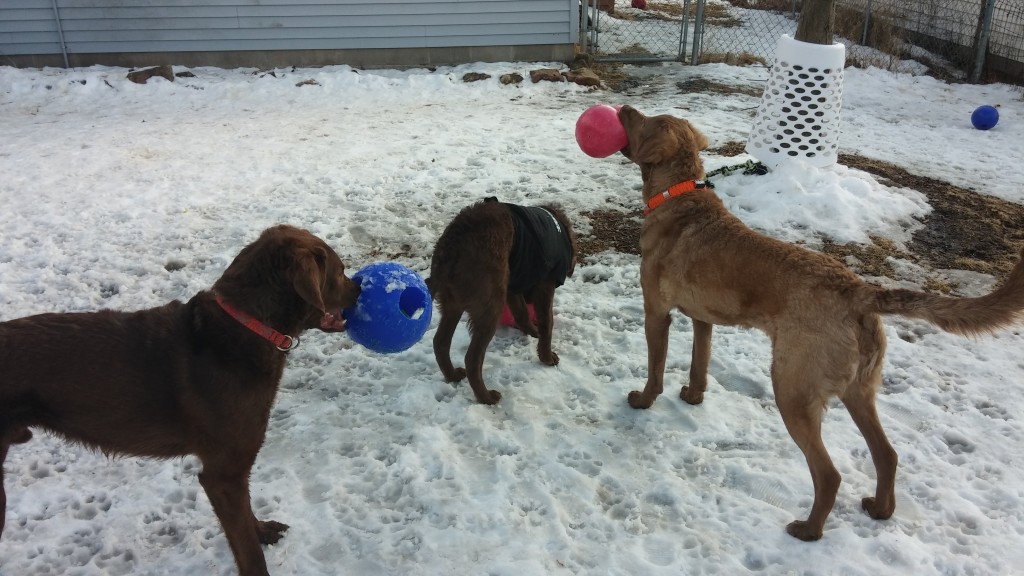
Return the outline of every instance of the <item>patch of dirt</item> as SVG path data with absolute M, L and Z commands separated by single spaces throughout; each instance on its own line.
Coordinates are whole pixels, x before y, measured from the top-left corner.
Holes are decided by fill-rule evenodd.
M 771 11 L 786 13 L 791 11 L 793 7 L 791 0 L 727 0 L 731 5 L 742 8 L 758 10 Z
M 591 62 L 589 67 L 602 81 L 607 88 L 614 91 L 620 91 L 637 85 L 637 81 L 632 78 L 629 74 L 623 71 L 624 64 L 620 62 Z
M 854 243 L 844 244 L 838 244 L 827 238 L 822 240 L 821 252 L 828 254 L 841 261 L 845 261 L 848 256 L 856 259 L 856 264 L 850 266 L 859 273 L 864 275 L 886 277 L 895 279 L 897 275 L 888 260 L 889 257 L 914 260 L 912 255 L 899 249 L 892 241 L 881 237 L 871 236 L 872 244 L 866 245 Z
M 760 98 L 764 92 L 763 88 L 737 86 L 716 82 L 703 78 L 698 77 L 675 83 L 681 94 L 697 92 L 705 93 L 728 94 L 741 94 Z
M 735 66 L 745 66 L 760 65 L 769 68 L 767 60 L 762 57 L 754 55 L 748 52 L 730 53 L 702 52 L 700 60 L 702 64 L 713 63 L 723 63 Z
M 645 47 L 635 43 L 621 49 L 619 53 L 624 54 L 636 56 L 646 56 L 653 55 L 653 53 Z
M 912 174 L 894 164 L 850 154 L 839 154 L 840 163 L 881 177 L 886 184 L 910 188 L 925 194 L 933 210 L 923 220 L 924 228 L 914 233 L 907 249 L 926 267 L 967 270 L 999 276 L 1004 275 L 1012 268 L 1024 243 L 1024 206 L 979 193 L 939 180 Z
M 683 12 L 683 7 L 681 2 L 656 2 L 652 1 L 647 4 L 648 10 L 662 14 L 673 16 L 677 19 L 681 19 Z M 690 7 L 691 17 L 695 12 L 695 5 Z
M 642 211 L 638 209 L 633 213 L 626 213 L 622 211 L 609 209 L 603 209 L 582 213 L 590 221 L 591 231 L 588 235 L 577 234 L 578 257 L 581 261 L 589 256 L 609 250 L 627 254 L 639 255 L 639 239 L 640 235 Z
M 738 19 L 731 14 L 726 5 L 721 4 L 705 3 L 704 10 L 705 24 L 720 27 L 739 27 L 745 23 Z M 696 3 L 692 4 L 691 16 L 695 15 Z
M 967 270 L 1002 277 L 1012 268 L 1024 243 L 1024 206 L 981 194 L 940 180 L 915 175 L 894 164 L 851 154 L 839 154 L 839 163 L 881 177 L 884 184 L 913 189 L 925 194 L 933 210 L 923 221 L 924 227 L 913 235 L 904 251 L 887 239 L 873 236 L 871 244 L 838 244 L 826 238 L 822 242 L 821 251 L 845 262 L 850 257 L 856 259 L 851 268 L 864 275 L 900 279 L 888 259 L 892 258 L 909 261 L 926 268 Z M 583 212 L 591 225 L 590 234 L 578 236 L 580 259 L 608 250 L 638 255 L 642 213 L 639 207 L 632 211 L 608 209 Z M 707 152 L 724 156 L 733 156 L 743 153 L 744 142 L 731 142 Z M 948 293 L 955 288 L 934 278 L 926 282 L 924 289 Z
M 706 151 L 711 154 L 727 157 L 733 157 L 745 153 L 745 149 L 746 143 L 741 141 L 733 141 L 716 148 L 710 148 Z

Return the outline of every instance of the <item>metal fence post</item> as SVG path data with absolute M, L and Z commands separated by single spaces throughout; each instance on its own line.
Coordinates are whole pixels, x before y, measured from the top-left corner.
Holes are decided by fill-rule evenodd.
M 683 0 L 683 12 L 681 22 L 681 28 L 680 41 L 678 53 L 680 62 L 684 62 L 686 53 L 686 44 L 688 37 L 689 11 L 691 0 Z
M 695 65 L 699 64 L 700 58 L 700 48 L 702 41 L 704 18 L 704 12 L 705 0 L 696 0 L 696 10 L 694 22 L 694 28 L 693 45 L 691 57 L 691 64 Z
M 975 58 L 969 79 L 971 83 L 977 83 L 980 79 L 984 66 L 989 41 L 991 34 L 993 16 L 996 0 L 987 0 L 983 7 L 983 11 L 979 19 L 978 31 L 976 35 Z
M 57 0 L 52 0 L 52 5 L 54 13 L 60 46 L 63 58 L 65 68 L 70 68 L 66 45 L 63 32 L 62 23 L 59 11 Z

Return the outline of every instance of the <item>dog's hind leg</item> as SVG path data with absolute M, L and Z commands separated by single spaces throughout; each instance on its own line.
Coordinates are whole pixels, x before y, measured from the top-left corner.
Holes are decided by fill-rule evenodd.
M 669 330 L 672 319 L 668 311 L 662 312 L 653 312 L 645 309 L 645 323 L 644 327 L 648 349 L 648 378 L 643 391 L 630 391 L 627 400 L 631 407 L 639 409 L 648 409 L 663 391 L 663 383 L 669 337 Z
M 711 345 L 713 325 L 709 323 L 691 318 L 693 333 L 693 341 L 688 385 L 681 388 L 680 398 L 690 404 L 694 405 L 702 403 L 707 386 L 707 373 L 710 362 Z
M 850 385 L 840 398 L 864 437 L 870 451 L 876 471 L 877 482 L 875 496 L 862 498 L 862 507 L 873 519 L 889 519 L 895 510 L 895 497 L 894 490 L 898 456 L 888 440 L 879 419 L 875 403 L 876 393 L 882 382 L 881 373 L 885 348 L 885 340 L 883 328 L 879 319 L 874 317 L 864 322 L 859 342 L 861 353 L 860 368 L 857 381 Z
M 875 496 L 862 498 L 862 508 L 874 519 L 889 519 L 895 510 L 895 476 L 898 460 L 898 455 L 889 442 L 879 420 L 874 401 L 874 392 L 866 393 L 864 385 L 850 390 L 842 399 L 852 418 L 864 437 L 870 451 L 876 471 L 877 482 Z
M 792 352 L 792 348 L 776 346 L 776 359 L 772 366 L 772 378 L 777 404 L 786 427 L 805 457 L 812 479 L 814 490 L 814 500 L 808 519 L 794 521 L 787 526 L 787 533 L 801 540 L 813 541 L 821 538 L 825 522 L 833 507 L 842 478 L 834 466 L 821 438 L 821 422 L 825 407 L 824 399 L 815 396 L 813 392 L 808 395 L 808 389 L 817 391 L 818 381 L 823 381 L 824 375 L 806 372 L 799 364 L 813 365 L 813 361 L 798 358 L 780 361 L 778 357 L 779 351 L 786 350 Z
M 559 357 L 552 349 L 553 313 L 553 300 L 555 288 L 554 284 L 546 281 L 534 291 L 534 303 L 537 321 L 537 327 L 539 334 L 539 340 L 537 349 L 539 361 L 552 367 L 559 363 Z
M 441 317 L 433 339 L 433 348 L 436 361 L 444 377 L 447 382 L 457 382 L 466 377 L 466 371 L 463 367 L 456 369 L 451 362 L 450 353 L 452 338 L 464 311 L 462 308 L 455 309 L 447 306 L 440 305 Z
M 531 319 L 527 308 L 527 304 L 522 294 L 516 293 L 508 293 L 506 303 L 518 328 L 528 335 L 536 338 L 540 336 L 537 327 Z M 537 313 L 539 317 L 539 311 Z
M 467 377 L 478 402 L 485 404 L 494 404 L 501 400 L 500 391 L 488 390 L 483 379 L 483 363 L 487 348 L 496 331 L 505 300 L 504 296 L 497 298 L 485 298 L 477 305 L 469 308 L 469 326 L 471 338 L 465 359 Z

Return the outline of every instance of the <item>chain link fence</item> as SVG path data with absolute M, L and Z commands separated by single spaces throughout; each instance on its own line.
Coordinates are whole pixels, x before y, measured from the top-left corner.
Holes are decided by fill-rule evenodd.
M 1020 84 L 1024 83 L 1024 0 L 837 0 L 836 34 L 853 43 L 849 51 L 855 62 L 861 65 L 875 65 L 898 69 L 911 59 L 928 67 L 930 73 L 948 80 L 977 82 L 982 81 L 1004 81 Z
M 690 61 L 695 55 L 693 51 L 693 39 L 697 0 L 653 1 L 634 5 L 633 0 L 585 0 L 581 26 L 581 43 L 583 51 L 591 53 L 598 61 L 624 62 L 639 61 Z
M 720 14 L 717 19 L 705 23 L 700 63 L 710 62 L 757 61 L 769 66 L 773 63 L 778 39 L 782 34 L 795 35 L 799 13 L 799 3 L 795 0 L 734 0 L 730 2 L 709 0 L 709 12 Z
M 927 73 L 952 81 L 998 81 L 1024 85 L 1024 0 L 835 0 L 835 34 L 847 47 L 847 64 L 859 66 L 875 66 L 896 71 Z M 580 12 L 587 21 L 581 24 L 583 50 L 594 55 L 596 60 L 621 62 L 671 60 L 694 63 L 720 62 L 747 64 L 757 61 L 771 66 L 778 39 L 782 34 L 795 35 L 801 0 L 677 0 L 673 1 L 617 0 L 584 0 L 586 9 Z

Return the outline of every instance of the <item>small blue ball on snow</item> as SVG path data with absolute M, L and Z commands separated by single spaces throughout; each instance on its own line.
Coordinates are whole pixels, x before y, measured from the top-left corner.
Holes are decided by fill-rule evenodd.
M 349 335 L 355 342 L 377 353 L 392 353 L 406 350 L 420 340 L 430 323 L 432 307 L 431 296 L 423 279 L 414 270 L 393 262 L 375 262 L 364 267 L 351 276 L 361 287 L 361 292 L 355 305 L 342 311 Z
M 987 130 L 992 128 L 998 123 L 999 117 L 998 111 L 995 107 L 988 105 L 982 105 L 975 109 L 971 117 L 971 121 L 974 127 L 980 130 Z

